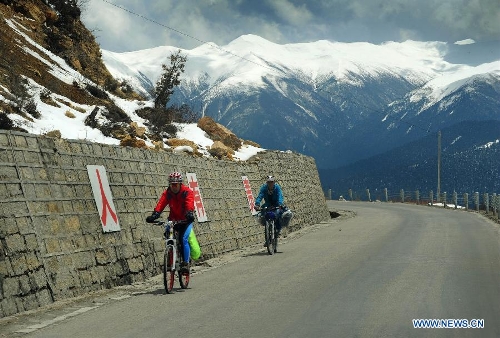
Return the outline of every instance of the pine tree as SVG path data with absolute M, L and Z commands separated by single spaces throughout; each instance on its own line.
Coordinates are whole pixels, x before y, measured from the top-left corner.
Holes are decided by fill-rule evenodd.
M 156 84 L 154 91 L 154 100 L 155 108 L 163 110 L 166 106 L 170 98 L 174 91 L 174 87 L 180 85 L 180 76 L 184 71 L 185 64 L 187 60 L 187 56 L 182 55 L 180 50 L 170 56 L 170 66 L 163 64 L 162 66 L 163 72 Z

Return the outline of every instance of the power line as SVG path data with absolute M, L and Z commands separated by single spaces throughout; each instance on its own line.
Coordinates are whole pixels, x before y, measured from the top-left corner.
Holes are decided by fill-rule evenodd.
M 216 45 L 198 38 L 154 20 L 130 10 L 126 8 L 115 4 L 107 0 L 102 0 L 105 2 L 113 6 L 130 14 L 170 30 L 194 40 L 199 42 L 205 44 L 241 59 L 272 71 L 277 71 L 277 68 L 272 68 L 244 57 L 238 55 L 230 51 L 224 49 Z M 369 110 L 373 113 L 377 113 L 384 114 L 384 118 L 392 119 L 394 121 L 408 125 L 410 127 L 414 127 L 423 131 L 429 134 L 429 129 L 404 121 L 400 119 L 394 118 L 391 115 L 378 110 L 379 109 L 373 109 L 367 106 L 364 106 L 357 102 L 349 101 L 358 106 L 363 107 Z M 316 92 L 322 90 L 327 93 L 339 96 L 338 93 L 335 94 L 326 90 L 317 87 Z
M 102 0 L 105 2 L 121 10 L 128 12 L 128 13 L 155 24 L 165 28 L 192 39 L 204 44 L 206 44 L 212 47 L 239 58 L 246 61 L 267 69 L 271 70 L 276 71 L 276 69 L 261 64 L 246 58 L 238 55 L 230 51 L 224 49 L 216 45 L 198 38 L 190 35 L 179 30 L 171 27 L 139 14 L 121 6 L 115 4 L 107 0 Z

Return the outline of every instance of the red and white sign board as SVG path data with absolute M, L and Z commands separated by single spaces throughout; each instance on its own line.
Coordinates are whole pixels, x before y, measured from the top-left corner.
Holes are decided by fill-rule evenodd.
M 195 209 L 197 217 L 198 222 L 204 222 L 208 221 L 201 194 L 199 187 L 199 185 L 195 173 L 186 173 L 187 182 L 189 187 L 194 193 L 194 199 Z
M 242 176 L 243 185 L 245 190 L 246 195 L 250 210 L 252 214 L 252 215 L 256 215 L 258 213 L 254 208 L 255 204 L 255 200 L 252 193 L 249 180 L 247 176 Z
M 93 192 L 95 201 L 98 209 L 103 230 L 103 232 L 121 231 L 115 207 L 112 199 L 112 195 L 104 166 L 92 165 L 87 165 L 87 169 Z

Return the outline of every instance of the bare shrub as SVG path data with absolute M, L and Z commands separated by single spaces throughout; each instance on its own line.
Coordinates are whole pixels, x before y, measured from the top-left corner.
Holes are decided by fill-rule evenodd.
M 40 112 L 37 110 L 37 106 L 35 101 L 31 98 L 25 103 L 24 107 L 23 107 L 26 112 L 27 113 L 33 117 L 37 119 L 39 119 L 41 116 Z
M 0 129 L 6 130 L 10 130 L 12 129 L 14 125 L 12 121 L 5 112 L 0 112 Z

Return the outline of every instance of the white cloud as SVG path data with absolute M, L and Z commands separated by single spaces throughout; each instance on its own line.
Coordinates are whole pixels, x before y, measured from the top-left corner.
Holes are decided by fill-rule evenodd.
M 460 45 L 464 45 L 473 44 L 476 42 L 472 39 L 467 39 L 463 40 L 457 41 L 453 44 Z

